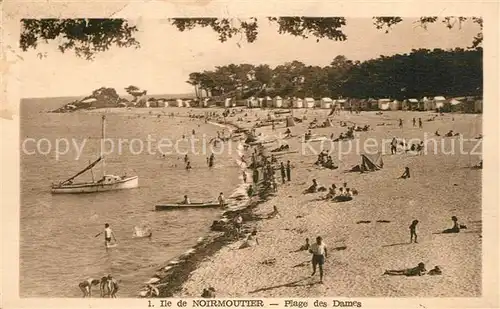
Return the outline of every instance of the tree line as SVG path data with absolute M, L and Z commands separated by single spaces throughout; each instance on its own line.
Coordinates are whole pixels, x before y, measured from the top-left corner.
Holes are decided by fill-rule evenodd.
M 481 95 L 483 86 L 482 47 L 471 50 L 458 48 L 451 50 L 433 49 L 435 50 L 422 49 L 414 50 L 410 53 L 385 56 L 361 62 L 349 60 L 344 56 L 336 56 L 328 66 L 309 66 L 299 61 L 289 62 L 272 68 L 268 65 L 236 64 L 215 67 L 215 69 L 191 73 L 187 82 L 195 87 L 196 96 L 200 98 L 208 94 L 214 97 L 243 99 L 253 96 L 311 97 L 316 98 L 326 97 L 339 98 L 345 97 L 366 98 L 383 98 L 400 99 L 442 95 L 447 96 Z

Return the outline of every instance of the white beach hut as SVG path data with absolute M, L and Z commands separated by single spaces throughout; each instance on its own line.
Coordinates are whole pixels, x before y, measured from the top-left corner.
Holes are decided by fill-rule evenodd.
M 390 106 L 391 99 L 379 99 L 378 102 L 378 109 L 381 110 L 389 110 Z
M 191 108 L 191 100 L 186 100 L 185 102 L 184 100 L 183 107 L 189 108 L 190 106 Z
M 262 108 L 263 106 L 264 108 L 264 103 L 265 99 L 263 98 L 258 98 L 258 107 Z
M 320 103 L 320 107 L 323 109 L 330 109 L 332 108 L 333 100 L 331 98 L 325 97 L 321 99 Z
M 276 96 L 275 98 L 274 96 L 273 103 L 273 107 L 278 108 L 284 107 L 283 106 L 283 100 L 280 96 Z
M 183 101 L 181 99 L 177 99 L 176 102 L 176 106 L 178 107 L 182 107 L 183 105 Z
M 445 104 L 446 100 L 444 96 L 435 96 L 433 100 L 433 108 L 431 109 L 436 109 L 443 108 Z
M 293 98 L 293 108 L 303 108 L 304 106 L 303 100 L 299 98 L 295 98 L 294 100 Z
M 224 102 L 224 107 L 228 108 L 231 107 L 231 98 L 226 98 Z
M 395 100 L 391 102 L 390 103 L 390 110 L 394 111 L 399 110 L 401 110 L 402 105 L 400 101 L 396 100 Z
M 307 97 L 305 98 L 304 99 L 304 104 L 306 108 L 314 108 L 315 106 L 315 100 L 313 98 Z

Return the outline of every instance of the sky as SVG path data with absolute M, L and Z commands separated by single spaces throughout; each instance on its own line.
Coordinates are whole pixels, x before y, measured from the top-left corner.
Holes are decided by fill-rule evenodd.
M 352 60 L 364 60 L 401 53 L 409 53 L 412 49 L 425 48 L 431 49 L 438 48 L 446 49 L 460 47 L 465 48 L 471 45 L 473 37 L 479 30 L 478 26 L 469 22 L 450 30 L 442 23 L 430 24 L 426 30 L 414 23 L 416 19 L 406 19 L 395 27 L 387 34 L 382 30 L 377 30 L 369 18 L 348 19 L 343 32 L 348 36 L 347 41 L 340 42 L 324 39 L 317 42 L 315 38 L 306 39 L 276 33 L 277 28 L 266 20 L 259 21 L 259 35 L 255 43 L 248 43 L 238 37 L 221 44 L 217 39 L 217 34 L 210 29 L 196 28 L 190 31 L 181 32 L 164 20 L 134 20 L 129 22 L 138 26 L 139 32 L 134 35 L 141 45 L 140 49 L 130 48 L 113 48 L 108 51 L 97 54 L 93 62 L 79 58 L 71 51 L 62 54 L 58 51 L 56 42 L 40 45 L 37 49 L 22 53 L 23 60 L 21 66 L 21 96 L 25 98 L 36 97 L 81 96 L 90 95 L 93 90 L 103 86 L 115 88 L 119 94 L 125 94 L 124 88 L 131 84 L 147 90 L 149 94 L 180 94 L 193 92 L 193 87 L 186 83 L 189 73 L 213 69 L 217 66 L 233 63 L 267 64 L 273 67 L 280 64 L 297 60 L 309 65 L 327 66 L 337 55 L 343 55 Z M 47 56 L 41 59 L 36 55 L 41 52 Z

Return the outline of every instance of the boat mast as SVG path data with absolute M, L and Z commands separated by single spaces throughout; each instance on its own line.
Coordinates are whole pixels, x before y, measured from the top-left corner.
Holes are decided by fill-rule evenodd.
M 102 117 L 102 138 L 100 148 L 100 155 L 102 159 L 102 175 L 103 179 L 105 175 L 105 160 L 103 151 L 103 147 L 105 142 L 105 122 L 106 118 L 104 114 Z

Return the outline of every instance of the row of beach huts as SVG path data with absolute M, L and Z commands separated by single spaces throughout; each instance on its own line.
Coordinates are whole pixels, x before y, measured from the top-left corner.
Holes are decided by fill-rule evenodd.
M 297 109 L 304 108 L 336 109 L 341 110 L 361 110 L 365 111 L 376 110 L 388 111 L 391 110 L 413 110 L 418 111 L 439 110 L 445 112 L 454 112 L 481 113 L 483 110 L 482 98 L 471 96 L 463 97 L 445 98 L 444 96 L 424 97 L 421 99 L 411 98 L 403 100 L 379 99 L 358 99 L 354 98 L 344 99 L 334 99 L 326 97 L 320 99 L 291 97 L 285 98 L 278 96 L 272 98 L 268 96 L 266 97 L 251 97 L 245 100 L 235 100 L 231 98 L 226 98 L 223 100 L 216 101 L 210 98 L 205 98 L 200 101 L 196 99 L 178 99 L 150 98 L 136 102 L 120 101 L 116 107 L 141 107 L 145 108 L 162 107 L 207 107 L 216 105 L 222 107 L 240 107 L 245 106 L 249 108 L 293 108 Z M 88 98 L 78 103 L 92 105 L 97 99 L 93 98 Z M 71 108 L 72 104 L 67 106 Z
M 438 110 L 450 112 L 458 112 L 481 113 L 483 108 L 482 105 L 482 98 L 473 96 L 449 98 L 443 96 L 427 97 L 420 99 L 411 98 L 403 100 L 379 99 L 334 99 L 326 97 L 320 99 L 308 98 L 283 98 L 279 96 L 272 98 L 268 96 L 263 98 L 251 97 L 245 100 L 238 101 L 228 98 L 216 105 L 226 108 L 240 106 L 245 106 L 249 108 L 310 108 L 351 110 L 363 110 L 367 111 L 372 110 L 415 110 L 419 111 L 434 110 Z M 144 103 L 142 107 L 166 107 L 170 106 L 181 107 L 201 106 L 206 107 L 214 105 L 214 102 L 208 98 L 204 98 L 201 105 L 191 100 L 182 100 L 150 99 Z
M 252 97 L 246 100 L 246 106 L 250 108 L 315 108 L 328 109 L 337 108 L 343 110 L 347 110 L 351 109 L 356 110 L 418 110 L 422 111 L 429 110 L 438 110 L 452 112 L 463 112 L 478 113 L 482 112 L 482 98 L 470 96 L 466 97 L 446 98 L 443 96 L 438 96 L 430 98 L 426 97 L 420 99 L 411 98 L 403 100 L 379 99 L 332 99 L 327 97 L 317 100 L 313 98 L 288 98 L 284 99 L 278 96 L 272 98 L 268 97 L 262 98 L 256 98 Z M 227 107 L 233 106 L 230 101 L 226 100 L 224 106 Z

